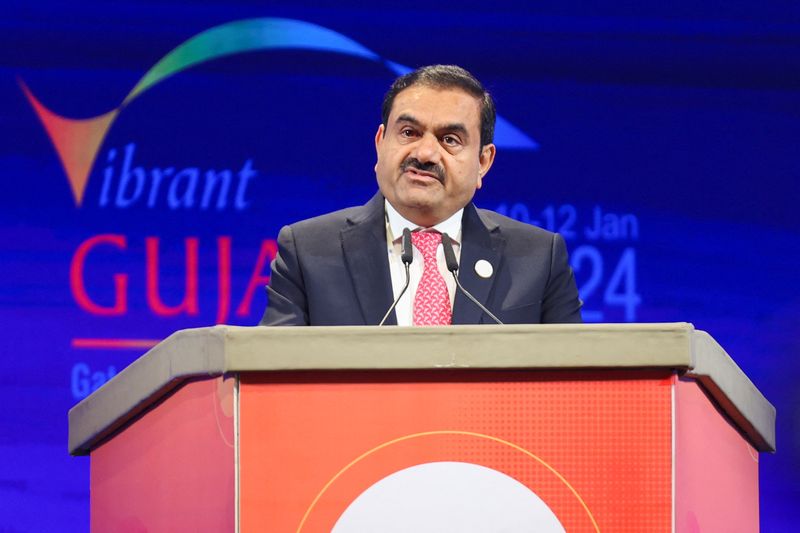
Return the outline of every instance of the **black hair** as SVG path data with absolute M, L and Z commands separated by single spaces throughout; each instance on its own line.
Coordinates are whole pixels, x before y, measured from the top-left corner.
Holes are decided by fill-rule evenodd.
M 448 89 L 455 88 L 460 89 L 479 100 L 480 104 L 480 143 L 482 147 L 493 142 L 496 114 L 495 106 L 492 97 L 479 81 L 469 72 L 461 67 L 454 65 L 432 65 L 419 68 L 396 79 L 384 97 L 382 105 L 382 122 L 385 129 L 396 96 L 405 89 L 415 85 L 421 85 L 439 89 Z

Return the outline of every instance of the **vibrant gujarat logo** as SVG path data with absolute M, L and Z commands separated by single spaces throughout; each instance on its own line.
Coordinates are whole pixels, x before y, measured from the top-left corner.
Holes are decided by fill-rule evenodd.
M 143 93 L 165 79 L 195 65 L 222 57 L 253 51 L 280 49 L 304 49 L 349 55 L 381 63 L 398 75 L 410 72 L 408 67 L 383 59 L 372 51 L 343 35 L 321 26 L 297 20 L 277 18 L 260 18 L 235 21 L 211 28 L 185 41 L 170 52 L 146 72 L 118 107 L 101 115 L 84 119 L 72 119 L 56 114 L 41 103 L 22 80 L 18 82 L 36 112 L 53 144 L 65 171 L 77 206 L 81 206 L 89 176 L 102 143 L 116 117 L 131 102 Z M 498 115 L 494 142 L 500 147 L 528 150 L 535 150 L 538 146 L 536 142 Z

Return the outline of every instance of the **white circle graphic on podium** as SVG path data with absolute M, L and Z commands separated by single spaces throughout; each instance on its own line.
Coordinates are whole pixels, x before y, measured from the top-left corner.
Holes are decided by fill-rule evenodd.
M 483 466 L 460 462 L 437 462 L 417 465 L 396 472 L 378 481 L 358 496 L 340 516 L 333 529 L 332 533 L 362 533 L 366 531 L 432 533 L 455 531 L 462 533 L 474 533 L 490 531 L 514 532 L 561 533 L 565 530 L 551 509 L 530 489 L 510 476 Z

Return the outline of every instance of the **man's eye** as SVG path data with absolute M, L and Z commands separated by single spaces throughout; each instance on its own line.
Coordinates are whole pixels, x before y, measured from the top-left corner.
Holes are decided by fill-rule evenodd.
M 460 144 L 460 140 L 458 137 L 451 135 L 445 135 L 442 139 L 443 143 L 450 146 L 455 146 L 459 144 Z
M 400 135 L 404 137 L 412 137 L 414 134 L 414 130 L 410 128 L 405 128 L 401 130 Z

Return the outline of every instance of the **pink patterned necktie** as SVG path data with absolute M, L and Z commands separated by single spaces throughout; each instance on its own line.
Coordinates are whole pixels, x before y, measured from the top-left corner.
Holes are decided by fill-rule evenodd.
M 452 316 L 449 294 L 446 283 L 439 270 L 437 260 L 437 248 L 441 241 L 441 234 L 437 232 L 413 232 L 412 237 L 412 243 L 419 251 L 423 257 L 424 269 L 415 296 L 413 307 L 413 324 L 417 326 L 440 325 L 450 325 Z

